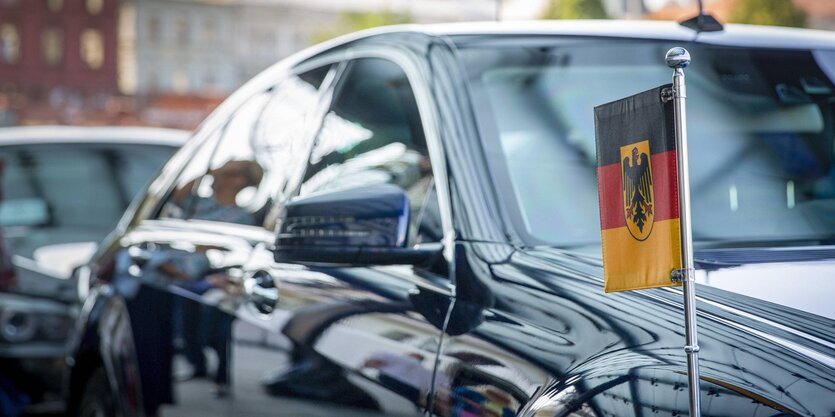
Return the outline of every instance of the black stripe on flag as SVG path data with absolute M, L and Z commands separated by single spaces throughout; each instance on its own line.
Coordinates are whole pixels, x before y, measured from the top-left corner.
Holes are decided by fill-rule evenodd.
M 597 143 L 597 161 L 598 167 L 620 162 L 620 147 L 644 140 L 649 140 L 651 154 L 675 150 L 674 119 L 674 109 L 672 100 L 663 103 L 661 96 L 663 90 L 672 88 L 672 84 L 666 84 L 632 96 L 598 106 L 594 108 Z

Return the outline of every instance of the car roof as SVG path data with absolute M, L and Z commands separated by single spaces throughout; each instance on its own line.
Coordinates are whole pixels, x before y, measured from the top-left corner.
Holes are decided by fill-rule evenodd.
M 174 129 L 143 127 L 98 127 L 52 126 L 0 127 L 0 146 L 35 144 L 57 144 L 78 143 L 93 144 L 97 143 L 118 144 L 140 144 L 179 147 L 183 145 L 190 135 L 188 131 Z
M 613 20 L 538 20 L 533 21 L 481 22 L 450 23 L 421 25 L 399 25 L 361 31 L 338 39 L 336 43 L 345 43 L 387 33 L 408 32 L 416 32 L 430 35 L 455 37 L 470 36 L 537 35 L 543 36 L 556 35 L 603 37 L 637 39 L 648 39 L 678 41 L 695 41 L 700 43 L 730 46 L 798 49 L 835 49 L 835 33 L 821 30 L 735 24 L 725 24 L 722 31 L 700 33 L 671 21 Z
M 259 89 L 267 87 L 278 80 L 280 76 L 300 64 L 356 42 L 380 40 L 386 42 L 386 35 L 415 33 L 436 37 L 462 37 L 470 35 L 557 35 L 592 36 L 610 38 L 668 40 L 686 42 L 695 41 L 708 44 L 732 46 L 798 49 L 835 49 L 835 33 L 820 30 L 729 24 L 724 25 L 724 30 L 719 32 L 700 33 L 682 26 L 676 22 L 665 21 L 615 20 L 539 20 L 534 21 L 482 22 L 467 22 L 432 24 L 410 24 L 379 27 L 360 31 L 340 36 L 304 49 L 270 66 L 254 77 L 233 93 L 214 110 L 213 114 L 224 114 L 236 107 L 251 94 Z M 220 123 L 220 119 L 210 117 L 211 123 Z

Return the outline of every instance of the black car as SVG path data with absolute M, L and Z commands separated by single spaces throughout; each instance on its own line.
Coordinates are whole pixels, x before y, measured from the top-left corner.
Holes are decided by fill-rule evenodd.
M 473 24 L 397 27 L 361 33 L 309 49 L 266 70 L 227 100 L 172 159 L 81 274 L 92 283 L 75 339 L 69 399 L 79 415 L 389 416 L 680 416 L 689 413 L 681 290 L 670 288 L 606 295 L 603 290 L 592 107 L 669 82 L 663 55 L 673 46 L 686 46 L 694 59 L 687 73 L 693 225 L 697 260 L 702 412 L 706 416 L 828 416 L 835 413 L 835 330 L 833 294 L 835 215 L 835 35 L 821 32 L 728 25 L 722 32 L 698 33 L 672 23 L 600 22 L 550 22 L 534 24 Z
M 90 261 L 98 243 L 113 229 L 130 202 L 154 176 L 165 162 L 188 138 L 187 132 L 169 129 L 130 127 L 99 127 L 35 126 L 0 128 L 0 228 L 0 257 L 9 263 L 14 274 L 0 281 L 0 416 L 14 416 L 23 411 L 38 412 L 62 410 L 64 406 L 61 382 L 74 318 L 80 307 L 79 284 L 72 276 L 73 269 Z

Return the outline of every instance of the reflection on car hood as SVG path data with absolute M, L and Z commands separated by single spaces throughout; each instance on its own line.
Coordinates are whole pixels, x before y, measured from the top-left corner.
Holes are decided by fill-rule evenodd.
M 835 282 L 830 278 L 835 272 L 835 247 L 825 246 L 809 247 L 724 249 L 718 250 L 698 250 L 694 255 L 697 271 L 697 283 L 730 292 L 755 298 L 835 320 L 835 304 L 831 300 L 831 295 L 835 293 Z M 544 252 L 574 259 L 592 266 L 602 266 L 599 246 L 582 246 L 579 251 L 540 248 Z
M 747 264 L 697 271 L 697 294 L 700 311 L 708 315 L 730 320 L 733 326 L 745 328 L 748 332 L 775 342 L 835 367 L 835 321 L 831 299 L 835 285 L 830 278 L 835 270 L 835 260 L 819 261 L 781 262 Z M 588 252 L 581 253 L 556 249 L 540 249 L 524 252 L 552 264 L 555 275 L 564 274 L 566 270 L 574 271 L 573 276 L 599 279 L 601 295 L 603 291 L 603 276 L 600 256 L 595 256 Z M 660 288 L 632 292 L 635 296 L 677 303 L 681 303 L 681 291 L 677 288 Z M 718 325 L 711 320 L 701 320 L 699 327 Z

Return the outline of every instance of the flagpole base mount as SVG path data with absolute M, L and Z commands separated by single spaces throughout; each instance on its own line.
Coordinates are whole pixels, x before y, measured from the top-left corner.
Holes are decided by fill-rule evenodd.
M 683 268 L 681 269 L 672 269 L 670 276 L 672 283 L 681 283 L 685 281 L 695 281 L 695 268 Z

